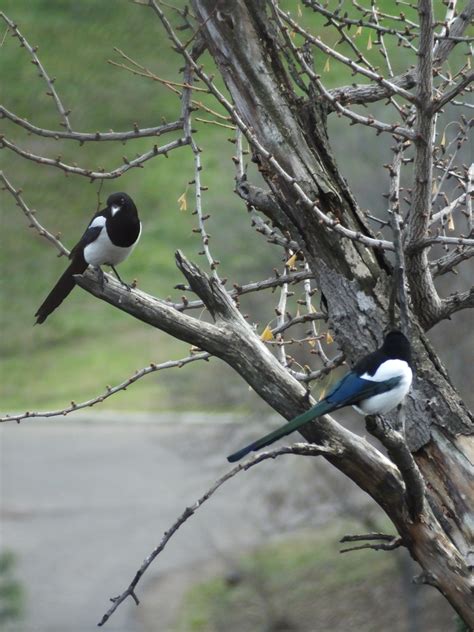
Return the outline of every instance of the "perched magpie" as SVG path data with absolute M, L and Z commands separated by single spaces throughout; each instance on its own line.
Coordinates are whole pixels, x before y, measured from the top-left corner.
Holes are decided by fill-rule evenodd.
M 373 415 L 387 413 L 398 405 L 408 393 L 412 382 L 411 353 L 409 341 L 399 330 L 393 330 L 387 334 L 381 347 L 363 358 L 332 388 L 328 394 L 313 407 L 267 435 L 229 456 L 227 461 L 236 462 L 252 451 L 256 451 L 291 433 L 315 418 L 344 407 L 352 405 L 355 410 L 363 415 Z
M 57 308 L 73 289 L 75 284 L 74 275 L 83 273 L 90 264 L 100 272 L 103 284 L 105 278 L 100 266 L 105 265 L 110 266 L 121 283 L 126 286 L 116 271 L 115 266 L 123 261 L 130 253 L 140 238 L 141 230 L 141 225 L 136 207 L 132 199 L 125 193 L 119 192 L 110 195 L 107 200 L 106 208 L 97 212 L 93 217 L 81 238 L 71 251 L 69 256 L 71 263 L 65 271 L 39 308 L 35 315 L 37 317 L 36 324 L 41 324 Z

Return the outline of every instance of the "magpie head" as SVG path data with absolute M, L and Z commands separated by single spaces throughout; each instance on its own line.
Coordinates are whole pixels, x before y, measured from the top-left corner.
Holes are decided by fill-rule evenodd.
M 113 215 L 120 211 L 124 211 L 131 212 L 137 215 L 137 210 L 135 205 L 132 199 L 125 193 L 121 192 L 117 192 L 110 195 L 107 200 L 107 205 L 111 210 Z
M 409 364 L 411 364 L 411 349 L 409 341 L 401 331 L 397 330 L 391 330 L 386 335 L 381 350 L 383 352 L 391 359 L 400 359 L 405 361 Z

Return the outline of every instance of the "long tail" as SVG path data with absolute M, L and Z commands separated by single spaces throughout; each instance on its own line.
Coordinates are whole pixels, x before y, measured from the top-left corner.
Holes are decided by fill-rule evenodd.
M 247 446 L 227 457 L 228 462 L 234 462 L 239 460 L 252 451 L 256 451 L 273 443 L 281 438 L 290 434 L 306 423 L 317 417 L 327 413 L 334 409 L 334 405 L 324 399 L 312 408 L 291 420 L 279 428 Z
M 71 263 L 59 279 L 56 284 L 37 311 L 35 315 L 37 317 L 36 324 L 40 324 L 44 322 L 49 315 L 56 309 L 69 294 L 75 286 L 74 275 L 83 273 L 86 269 L 88 265 L 83 258 L 82 253 L 78 253 L 74 258 Z

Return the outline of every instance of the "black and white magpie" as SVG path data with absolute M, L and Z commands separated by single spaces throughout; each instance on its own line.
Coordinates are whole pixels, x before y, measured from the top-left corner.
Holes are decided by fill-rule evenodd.
M 74 275 L 82 274 L 90 264 L 100 272 L 103 284 L 105 279 L 100 266 L 105 265 L 110 266 L 121 283 L 126 286 L 116 271 L 115 266 L 122 262 L 129 255 L 140 238 L 141 230 L 141 223 L 139 219 L 137 209 L 132 199 L 125 193 L 120 192 L 109 195 L 105 209 L 98 211 L 93 217 L 81 238 L 71 251 L 69 256 L 71 263 L 65 271 L 39 308 L 35 315 L 37 317 L 36 324 L 41 324 L 57 308 L 73 289 L 75 284 Z
M 313 407 L 272 432 L 228 457 L 229 462 L 237 461 L 252 451 L 256 451 L 291 433 L 315 418 L 346 406 L 351 406 L 362 415 L 386 414 L 400 404 L 408 392 L 412 382 L 411 355 L 410 343 L 403 333 L 394 329 L 387 334 L 381 347 L 363 358 L 330 390 L 328 394 Z

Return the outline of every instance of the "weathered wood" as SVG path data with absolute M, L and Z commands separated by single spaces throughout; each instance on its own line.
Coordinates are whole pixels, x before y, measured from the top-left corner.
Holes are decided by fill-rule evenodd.
M 249 0 L 220 0 L 217 12 L 215 0 L 193 0 L 192 4 L 204 37 L 235 104 L 236 111 L 275 160 L 301 184 L 307 194 L 316 201 L 327 215 L 338 218 L 343 225 L 370 235 L 355 201 L 340 175 L 331 152 L 323 113 L 311 103 L 302 104 L 293 92 L 280 59 L 278 45 L 272 32 L 266 2 Z M 262 159 L 260 170 L 287 221 L 287 225 L 302 248 L 327 302 L 330 325 L 347 358 L 354 360 L 373 349 L 381 340 L 383 329 L 388 322 L 387 314 L 391 269 L 380 253 L 355 242 L 344 240 L 319 222 L 313 208 L 302 203 L 291 186 Z M 472 419 L 449 380 L 445 370 L 423 333 L 423 325 L 430 324 L 423 316 L 423 305 L 418 302 L 412 322 L 416 380 L 406 408 L 408 442 L 413 452 L 424 450 L 415 456 L 425 480 L 429 480 L 430 469 L 427 464 L 426 453 L 434 458 L 445 451 L 459 453 L 465 459 L 465 445 L 456 444 L 457 434 L 473 435 Z M 455 519 L 444 508 L 453 505 L 454 515 L 466 513 L 466 501 L 447 497 L 447 488 L 438 486 L 436 494 L 429 488 L 430 509 L 424 519 L 413 524 L 392 505 L 400 502 L 396 494 L 381 504 L 395 523 L 404 542 L 437 586 L 467 621 L 474 622 L 469 569 L 464 554 L 469 545 L 470 533 L 456 525 L 458 544 L 451 540 Z M 449 469 L 443 474 L 462 488 L 472 485 L 472 471 L 460 466 L 460 459 L 449 459 Z M 352 469 L 346 467 L 346 473 L 367 490 L 359 470 L 358 455 L 355 451 Z M 320 427 L 315 436 L 325 435 Z M 443 518 L 443 527 L 436 517 Z
M 326 416 L 302 428 L 303 437 L 320 444 L 337 445 L 339 452 L 326 458 L 374 498 L 392 520 L 403 543 L 423 568 L 423 580 L 437 587 L 469 625 L 474 625 L 472 590 L 472 461 L 470 456 L 473 428 L 472 419 L 456 392 L 423 331 L 422 305 L 415 303 L 416 312 L 412 317 L 415 382 L 406 403 L 407 440 L 426 485 L 426 502 L 417 502 L 412 520 L 404 481 L 396 465 L 373 446 Z M 335 162 L 327 135 L 326 113 L 316 100 L 304 103 L 294 94 L 271 29 L 266 0 L 192 0 L 194 12 L 201 26 L 200 30 L 232 97 L 237 112 L 268 153 L 296 180 L 310 199 L 316 201 L 327 216 L 338 220 L 343 226 L 370 237 L 370 231 Z M 330 326 L 347 358 L 353 361 L 377 347 L 387 324 L 392 269 L 380 251 L 342 237 L 321 222 L 312 205 L 303 202 L 291 182 L 274 169 L 268 155 L 255 154 L 271 195 L 261 206 L 271 220 L 280 223 L 302 249 L 326 301 Z M 216 279 L 210 279 L 178 252 L 177 263 L 192 289 L 203 301 L 215 322 L 206 323 L 181 314 L 168 304 L 138 292 L 126 292 L 114 281 L 101 288 L 90 271 L 77 282 L 99 297 L 158 328 L 216 355 L 234 368 L 272 408 L 288 419 L 307 409 L 312 403 L 302 386 L 282 367 L 239 313 L 229 295 Z M 404 471 L 409 486 L 412 463 L 402 449 L 392 457 Z

